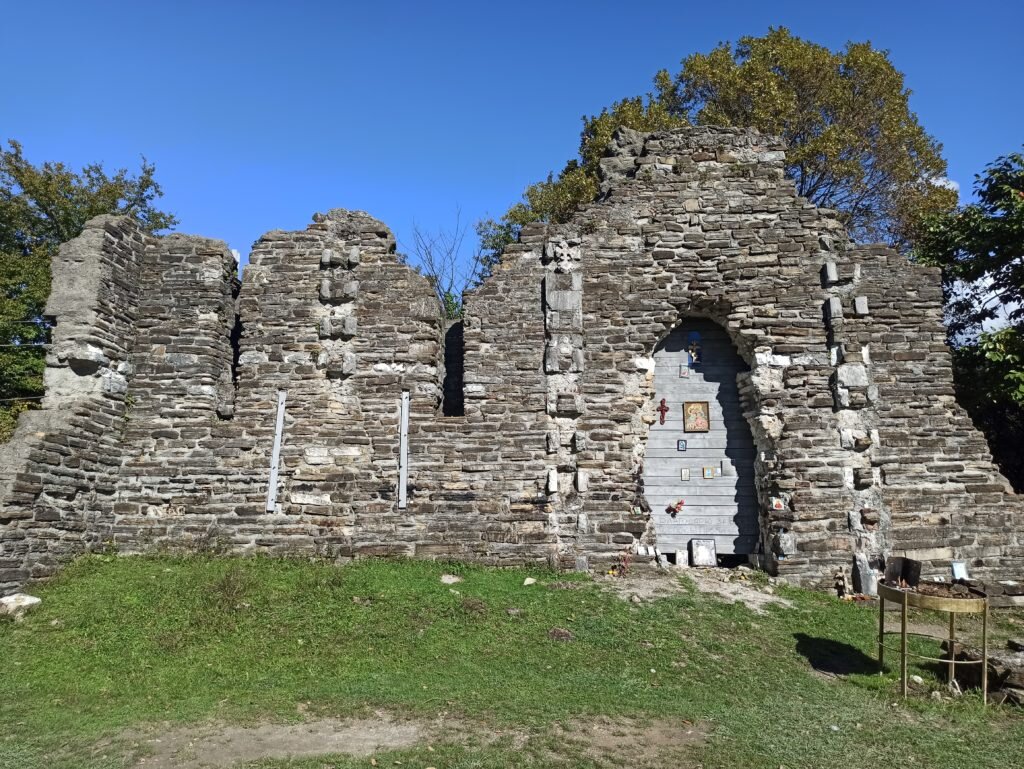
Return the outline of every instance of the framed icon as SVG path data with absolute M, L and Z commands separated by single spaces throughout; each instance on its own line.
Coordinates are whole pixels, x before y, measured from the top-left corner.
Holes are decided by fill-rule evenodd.
M 682 468 L 680 471 L 680 481 L 690 481 L 690 468 Z
M 708 432 L 710 428 L 709 403 L 705 401 L 701 402 L 684 402 L 683 408 L 684 432 Z
M 683 452 L 687 451 L 687 440 L 677 440 L 677 451 L 681 451 Z
M 715 467 L 702 467 L 702 475 L 704 479 L 712 479 L 715 477 L 714 473 Z
M 679 378 L 689 378 L 691 369 L 689 365 L 685 364 L 681 364 L 679 370 Z

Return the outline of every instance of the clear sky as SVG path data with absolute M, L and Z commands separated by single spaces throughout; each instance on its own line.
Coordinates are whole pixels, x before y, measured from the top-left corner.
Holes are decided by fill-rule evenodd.
M 268 229 L 302 229 L 314 212 L 334 207 L 364 209 L 393 227 L 401 245 L 409 244 L 414 223 L 428 230 L 451 226 L 461 208 L 463 223 L 502 213 L 529 184 L 560 168 L 576 152 L 581 118 L 622 97 L 646 92 L 657 69 L 677 70 L 682 57 L 775 25 L 836 50 L 852 39 L 887 49 L 912 91 L 911 104 L 926 129 L 943 143 L 952 178 L 968 196 L 974 175 L 996 156 L 1019 149 L 1024 141 L 1024 87 L 1022 77 L 1024 5 L 1016 0 L 797 2 L 691 0 L 631 2 L 335 2 L 247 0 L 161 1 L 0 0 L 0 56 L 4 81 L 0 110 L 0 138 L 21 140 L 29 160 L 137 168 L 140 154 L 154 162 L 165 194 L 161 205 L 180 217 L 179 231 L 222 238 L 245 256 L 256 238 Z

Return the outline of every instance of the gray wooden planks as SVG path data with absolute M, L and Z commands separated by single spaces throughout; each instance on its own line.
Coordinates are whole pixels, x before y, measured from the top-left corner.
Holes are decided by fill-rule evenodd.
M 645 453 L 644 476 L 645 495 L 651 510 L 660 551 L 669 553 L 686 551 L 690 539 L 714 539 L 719 553 L 750 553 L 756 550 L 758 535 L 758 505 L 754 482 L 755 445 L 739 398 L 735 375 L 746 368 L 724 330 L 709 320 L 695 319 L 685 322 L 667 338 L 655 353 L 655 403 L 664 398 L 669 409 L 664 425 L 656 422 L 650 429 Z M 711 429 L 703 434 L 683 431 L 683 403 L 692 401 L 708 401 Z M 704 361 L 689 370 L 689 377 L 679 377 L 680 366 L 688 364 L 687 346 L 691 332 L 699 333 Z M 718 468 L 722 475 L 705 480 L 702 474 L 704 467 Z M 667 512 L 681 499 L 685 503 L 673 517 Z M 687 451 L 677 451 L 678 440 L 687 441 Z M 680 480 L 683 467 L 690 471 L 689 481 Z

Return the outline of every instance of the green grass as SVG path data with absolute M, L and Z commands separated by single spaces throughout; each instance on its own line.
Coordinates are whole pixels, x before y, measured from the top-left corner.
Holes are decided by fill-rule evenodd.
M 639 605 L 619 600 L 581 577 L 426 562 L 367 561 L 341 568 L 292 560 L 95 556 L 82 559 L 36 591 L 44 604 L 21 623 L 0 622 L 0 725 L 0 768 L 124 767 L 134 752 L 124 730 L 161 722 L 291 720 L 318 715 L 359 715 L 379 707 L 400 715 L 431 717 L 443 712 L 498 729 L 516 729 L 530 736 L 525 744 L 439 745 L 430 756 L 418 749 L 379 757 L 379 765 L 481 767 L 554 765 L 550 724 L 590 716 L 685 719 L 706 724 L 710 738 L 693 755 L 705 767 L 870 767 L 896 763 L 921 767 L 1009 767 L 1021 764 L 1024 716 L 1005 708 L 982 709 L 976 694 L 948 703 L 921 697 L 899 702 L 895 667 L 880 677 L 872 668 L 877 612 L 806 591 L 781 588 L 793 608 L 772 607 L 764 617 L 693 591 Z M 855 672 L 832 680 L 813 673 L 807 658 L 829 653 Z M 368 766 L 367 759 L 340 758 L 258 763 L 258 767 Z M 562 766 L 587 767 L 603 765 L 569 751 Z M 571 629 L 575 641 L 555 642 L 546 635 L 553 626 Z M 580 580 L 580 589 L 550 589 L 544 582 Z M 438 580 L 445 571 L 465 578 L 452 589 Z M 528 588 L 521 584 L 527 574 L 541 580 Z M 931 671 L 914 669 L 931 682 Z

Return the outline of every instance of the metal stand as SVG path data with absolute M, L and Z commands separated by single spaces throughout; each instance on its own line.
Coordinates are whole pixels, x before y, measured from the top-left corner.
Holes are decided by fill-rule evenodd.
M 879 667 L 884 669 L 884 650 L 893 648 L 885 645 L 885 635 L 896 635 L 885 630 L 885 605 L 886 599 L 900 604 L 900 659 L 901 693 L 904 699 L 907 695 L 907 661 L 909 656 L 932 661 L 946 662 L 950 682 L 954 681 L 956 665 L 980 664 L 983 705 L 987 705 L 988 657 L 987 650 L 988 598 L 950 598 L 928 595 L 879 584 L 878 588 L 879 604 L 878 653 Z M 965 660 L 957 663 L 955 656 L 956 626 L 955 622 L 956 614 L 982 613 L 982 659 L 978 661 Z M 949 617 L 948 639 L 921 633 L 908 632 L 909 607 L 945 612 Z M 948 640 L 948 656 L 944 658 L 930 657 L 908 652 L 908 636 L 917 636 L 939 641 Z

